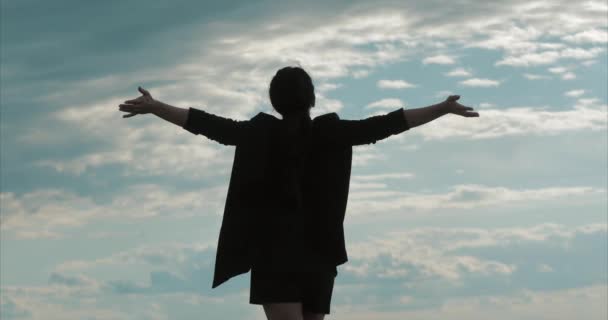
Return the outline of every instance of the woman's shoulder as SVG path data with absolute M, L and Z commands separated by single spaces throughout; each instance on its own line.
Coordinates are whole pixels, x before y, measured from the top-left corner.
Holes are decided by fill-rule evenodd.
M 317 116 L 313 121 L 315 120 L 320 121 L 332 120 L 339 119 L 339 117 L 337 113 L 335 112 L 331 112 L 333 113 L 328 113 L 321 115 Z
M 257 123 L 261 122 L 266 123 L 280 123 L 282 120 L 271 114 L 263 112 L 259 112 L 258 114 L 251 118 L 251 121 Z M 336 112 L 332 112 L 316 116 L 313 120 L 312 118 L 312 123 L 315 124 L 324 123 L 341 119 Z

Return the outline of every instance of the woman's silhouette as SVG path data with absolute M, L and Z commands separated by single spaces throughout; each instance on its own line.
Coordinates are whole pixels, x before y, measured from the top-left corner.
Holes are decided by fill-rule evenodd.
M 138 88 L 142 96 L 119 105 L 119 110 L 130 113 L 123 118 L 150 113 L 177 125 L 194 134 L 201 134 L 224 145 L 236 146 L 235 155 L 217 249 L 213 285 L 213 289 L 236 275 L 251 271 L 250 304 L 262 304 L 268 319 L 323 319 L 330 310 L 331 297 L 338 266 L 348 260 L 344 242 L 343 223 L 348 195 L 352 156 L 352 146 L 370 144 L 428 122 L 448 113 L 469 117 L 479 117 L 478 113 L 458 103 L 459 95 L 449 96 L 445 101 L 427 107 L 405 110 L 401 108 L 383 115 L 374 116 L 361 120 L 342 120 L 333 112 L 311 119 L 309 110 L 315 106 L 314 84 L 309 75 L 301 67 L 286 67 L 277 71 L 270 84 L 269 93 L 271 104 L 283 119 L 261 112 L 249 120 L 239 121 L 221 117 L 196 108 L 178 108 L 154 99 L 146 89 Z

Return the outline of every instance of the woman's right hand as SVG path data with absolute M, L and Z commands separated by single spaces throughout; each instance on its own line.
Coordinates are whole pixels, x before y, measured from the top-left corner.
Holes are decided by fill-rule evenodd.
M 476 112 L 472 112 L 474 108 L 470 107 L 464 106 L 456 101 L 461 97 L 458 95 L 451 95 L 444 101 L 439 104 L 445 109 L 447 113 L 451 113 L 459 115 L 466 117 L 479 117 L 479 114 Z
M 140 114 L 152 113 L 156 107 L 160 104 L 157 100 L 153 99 L 149 92 L 141 87 L 138 87 L 138 91 L 143 95 L 135 99 L 125 101 L 125 103 L 119 105 L 119 110 L 124 112 L 128 112 L 131 114 L 123 115 L 123 118 L 127 118 Z

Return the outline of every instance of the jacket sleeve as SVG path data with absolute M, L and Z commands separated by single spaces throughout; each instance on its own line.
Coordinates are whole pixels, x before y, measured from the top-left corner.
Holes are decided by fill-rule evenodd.
M 410 129 L 407 119 L 405 118 L 403 108 L 401 108 L 383 115 L 372 116 L 361 120 L 347 120 L 339 119 L 339 116 L 335 113 L 330 114 L 330 118 L 334 121 L 328 121 L 320 130 L 321 138 L 335 144 L 356 146 L 354 145 L 374 144 L 378 141 L 387 138 L 392 135 L 398 134 Z
M 188 113 L 187 119 L 185 123 L 182 127 L 186 130 L 197 135 L 201 134 L 213 140 L 225 145 L 235 146 L 240 142 L 246 128 L 249 124 L 251 120 L 244 120 L 242 121 L 221 117 L 196 108 L 190 107 Z

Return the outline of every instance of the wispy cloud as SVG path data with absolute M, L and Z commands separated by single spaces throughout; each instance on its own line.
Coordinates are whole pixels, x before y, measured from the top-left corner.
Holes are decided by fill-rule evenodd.
M 561 78 L 565 80 L 569 80 L 574 79 L 576 78 L 576 74 L 575 74 L 571 72 L 566 72 L 568 73 L 564 73 Z
M 569 42 L 578 43 L 608 43 L 608 33 L 606 30 L 594 29 L 590 29 L 592 30 L 587 30 L 579 32 L 575 34 L 562 37 L 562 39 Z
M 379 212 L 393 212 L 407 208 L 423 212 L 429 212 L 436 209 L 449 208 L 469 209 L 481 207 L 505 205 L 516 202 L 545 201 L 567 196 L 572 197 L 580 196 L 605 194 L 607 190 L 590 187 L 551 187 L 535 189 L 513 189 L 502 187 L 494 187 L 479 185 L 460 185 L 451 187 L 451 191 L 445 193 L 425 194 L 420 194 L 390 190 L 357 191 L 350 194 L 349 206 L 351 215 L 364 215 L 375 214 Z
M 604 286 L 606 262 L 606 253 L 598 257 L 592 249 L 579 252 L 575 248 L 593 247 L 600 251 L 606 248 L 606 223 L 597 223 L 572 227 L 549 223 L 534 225 L 529 227 L 485 229 L 479 228 L 413 228 L 371 236 L 369 241 L 352 244 L 348 248 L 352 262 L 342 270 L 342 282 L 337 284 L 342 301 L 350 301 L 349 305 L 372 304 L 374 309 L 383 310 L 390 306 L 399 305 L 402 310 L 418 310 L 423 304 L 427 310 L 434 310 L 445 302 L 455 298 L 479 296 L 479 290 L 484 290 L 484 296 L 505 294 L 516 295 L 522 298 L 526 297 L 530 286 L 544 293 L 563 287 L 555 284 L 554 278 L 567 277 L 582 286 L 593 284 Z M 364 290 L 349 287 L 356 283 L 367 283 Z M 589 280 L 578 271 L 584 270 L 595 280 Z M 554 257 L 569 257 L 563 261 Z M 439 286 L 441 290 L 432 290 Z M 361 296 L 357 292 L 366 292 Z
M 463 68 L 457 68 L 447 73 L 445 73 L 446 76 L 453 77 L 467 77 L 471 76 L 471 72 Z
M 337 83 L 333 83 L 325 82 L 320 85 L 316 86 L 315 90 L 316 89 L 319 92 L 325 93 L 326 92 L 338 89 L 338 88 L 342 87 L 342 85 Z
M 565 80 L 569 80 L 577 78 L 576 77 L 576 76 L 572 71 L 571 73 L 570 68 L 559 66 L 555 67 L 553 67 L 548 69 L 549 72 L 556 74 L 561 75 L 561 79 Z
M 515 107 L 495 109 L 485 109 L 481 115 L 485 121 L 464 121 L 456 116 L 449 116 L 427 124 L 409 134 L 420 134 L 426 139 L 443 139 L 461 137 L 465 137 L 473 139 L 492 139 L 506 136 L 527 135 L 548 135 L 575 130 L 607 130 L 608 120 L 605 116 L 608 106 L 602 104 L 597 100 L 576 101 L 572 108 L 560 111 L 544 110 L 533 107 Z
M 524 73 L 523 76 L 528 79 L 531 80 L 548 79 L 552 78 L 550 77 L 545 75 L 541 75 L 535 74 Z
M 547 70 L 552 73 L 559 74 L 564 73 L 568 71 L 568 69 L 564 67 L 552 67 Z
M 350 263 L 341 267 L 336 285 L 336 292 L 340 292 L 334 302 L 336 306 L 361 303 L 398 306 L 402 310 L 410 309 L 419 303 L 425 303 L 430 307 L 457 297 L 476 296 L 481 287 L 495 294 L 504 294 L 526 289 L 532 283 L 537 290 L 548 291 L 556 288 L 554 277 L 568 277 L 578 285 L 599 284 L 605 278 L 606 255 L 597 255 L 605 246 L 607 223 L 593 223 L 575 226 L 569 226 L 552 223 L 544 223 L 523 227 L 488 228 L 420 227 L 372 234 L 368 240 L 349 243 L 347 249 L 351 258 Z M 49 275 L 55 282 L 65 283 L 72 287 L 98 287 L 110 289 L 116 295 L 134 293 L 148 295 L 163 292 L 185 293 L 194 291 L 208 293 L 212 289 L 191 284 L 210 280 L 212 273 L 211 262 L 215 254 L 215 243 L 166 243 L 142 246 L 93 260 L 71 260 L 60 265 Z M 146 283 L 137 283 L 131 279 L 101 281 L 71 274 L 101 267 L 112 268 L 135 264 L 144 270 L 150 270 L 151 280 Z M 230 292 L 244 290 L 247 283 L 239 282 Z M 403 296 L 394 292 L 408 293 L 408 304 L 399 304 Z M 377 295 L 378 301 L 366 301 L 370 295 Z M 565 261 L 555 260 L 557 256 L 569 257 Z M 427 291 L 438 285 L 444 289 Z M 585 276 L 572 270 L 585 270 Z M 355 284 L 359 285 L 359 291 L 349 287 Z M 590 246 L 599 250 L 581 250 Z
M 371 103 L 366 106 L 366 108 L 389 108 L 387 109 L 397 108 L 405 106 L 405 105 L 400 99 L 396 98 L 386 98 L 384 99 L 378 100 Z
M 131 219 L 144 219 L 160 216 L 169 215 L 176 218 L 198 215 L 217 216 L 221 215 L 224 201 L 226 186 L 209 187 L 193 191 L 181 192 L 166 190 L 159 185 L 142 184 L 129 186 L 105 204 L 98 204 L 91 197 L 81 196 L 65 190 L 57 189 L 42 189 L 20 194 L 9 192 L 0 193 L 2 217 L 2 231 L 11 233 L 15 238 L 22 239 L 57 238 L 65 237 L 65 233 L 70 230 L 79 228 L 95 221 L 107 221 Z
M 429 57 L 423 59 L 423 64 L 433 64 L 448 65 L 455 64 L 455 60 L 453 56 L 445 55 L 437 55 Z
M 564 93 L 565 96 L 574 97 L 578 97 L 584 94 L 585 92 L 585 90 L 583 89 L 577 89 L 579 90 L 574 90 L 568 91 Z
M 589 59 L 597 57 L 604 49 L 600 47 L 595 47 L 590 49 L 576 48 L 566 48 L 560 51 L 551 50 L 532 53 L 526 53 L 522 55 L 514 56 L 510 56 L 499 61 L 494 64 L 498 66 L 505 65 L 519 67 L 523 67 L 543 65 L 553 64 L 559 60 L 568 58 L 580 60 Z
M 403 80 L 380 80 L 376 83 L 378 87 L 384 89 L 395 89 L 412 88 L 417 86 L 415 85 Z
M 452 319 L 484 320 L 490 313 L 495 320 L 506 320 L 530 318 L 548 320 L 568 320 L 577 318 L 582 314 L 587 314 L 589 319 L 603 319 L 606 314 L 604 306 L 607 297 L 608 285 L 592 285 L 577 288 L 546 291 L 530 290 L 521 290 L 514 294 L 487 293 L 480 297 L 460 297 L 441 302 L 440 306 L 434 306 L 412 299 L 410 292 L 400 292 L 393 301 L 404 308 L 409 308 L 409 310 L 395 310 L 386 306 L 385 300 L 372 296 L 368 296 L 368 302 L 358 304 L 338 305 L 332 308 L 332 313 L 353 320 L 365 320 L 369 319 L 386 320 L 415 319 L 421 320 Z M 338 286 L 338 293 L 349 289 Z
M 480 78 L 473 78 L 465 80 L 458 82 L 462 85 L 472 87 L 496 87 L 500 85 L 500 81 L 490 79 Z
M 384 173 L 380 174 L 357 175 L 351 177 L 355 180 L 362 181 L 372 181 L 390 179 L 410 179 L 414 177 L 414 173 Z
M 369 70 L 353 70 L 351 73 L 351 76 L 352 74 L 353 78 L 358 79 L 364 78 L 368 76 L 370 72 Z

